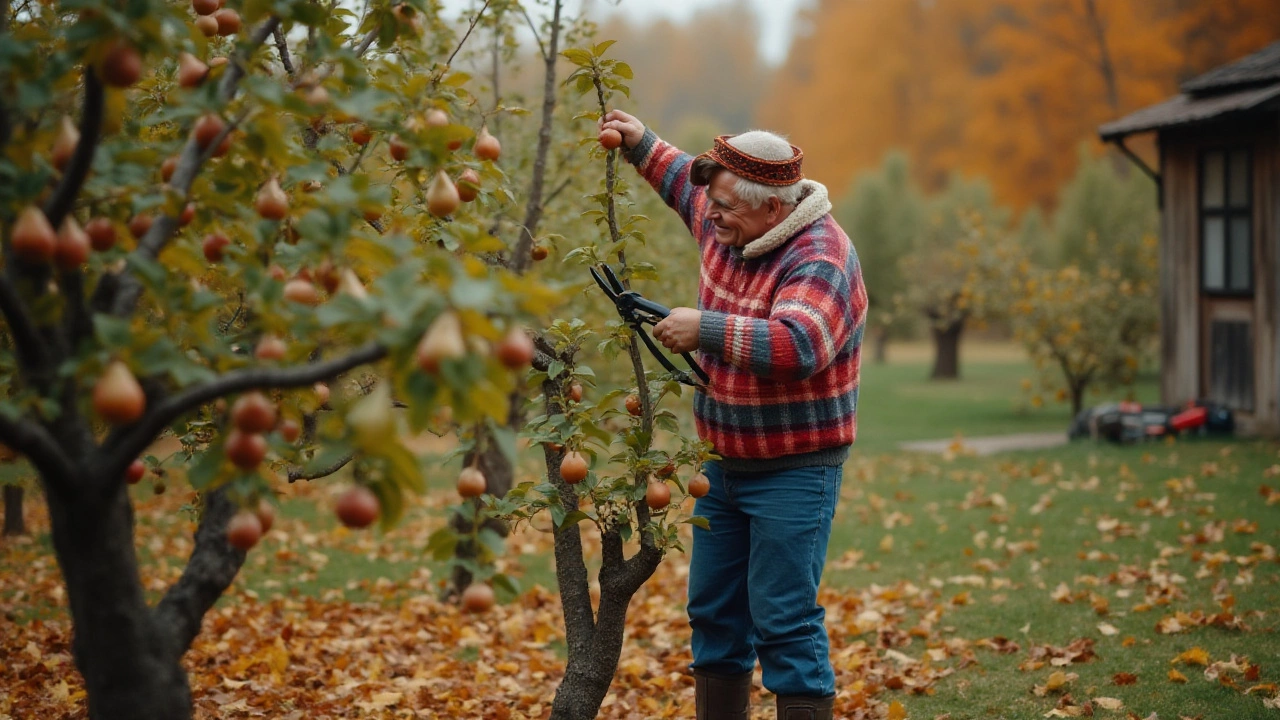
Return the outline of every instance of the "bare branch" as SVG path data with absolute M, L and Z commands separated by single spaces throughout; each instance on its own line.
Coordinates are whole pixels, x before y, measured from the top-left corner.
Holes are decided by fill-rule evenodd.
M 88 174 L 99 141 L 105 93 L 102 85 L 91 66 L 86 65 L 84 82 L 85 94 L 80 127 L 80 139 L 58 186 L 43 208 L 44 213 L 51 225 L 57 229 L 70 210 Z
M 282 30 L 277 26 L 273 32 L 274 41 L 280 58 L 281 63 L 287 73 L 291 76 L 295 75 L 296 70 L 292 62 L 286 39 Z
M 445 63 L 445 67 L 451 66 L 454 59 L 457 54 L 461 49 L 490 4 L 490 0 L 485 0 L 484 4 L 473 18 L 466 32 Z
M 561 28 L 561 0 L 555 0 L 550 39 L 550 52 L 544 52 L 544 91 L 541 122 L 534 164 L 526 206 L 526 213 L 521 235 L 514 252 L 513 265 L 517 274 L 523 274 L 532 263 L 532 249 L 534 238 L 544 210 L 543 192 L 547 167 L 547 155 L 551 144 L 556 96 L 556 61 Z
M 72 481 L 77 477 L 77 469 L 59 446 L 55 438 L 42 426 L 33 420 L 25 418 L 15 419 L 0 413 L 0 442 L 26 457 L 35 468 L 42 479 L 49 489 L 64 496 L 70 491 Z
M 0 98 L 0 148 L 3 148 L 8 142 L 10 138 L 12 130 L 12 120 L 7 109 L 3 98 Z M 0 0 L 0 34 L 5 34 L 8 30 L 10 15 L 10 0 Z
M 525 20 L 538 45 L 540 53 L 545 62 L 550 62 L 554 55 L 549 55 L 545 46 L 531 17 L 521 3 L 517 8 Z M 553 31 L 553 35 L 558 33 L 558 22 L 556 22 Z M 561 4 L 557 1 L 555 9 L 558 15 Z
M 292 483 L 299 480 L 304 480 L 308 481 L 327 477 L 339 471 L 354 459 L 354 453 L 343 456 L 329 466 L 312 472 L 308 472 L 299 467 L 290 467 L 287 472 L 287 478 L 288 482 Z
M 573 179 L 571 176 L 563 180 L 559 185 L 548 194 L 543 203 L 544 208 L 552 203 L 557 196 L 571 184 Z
M 178 393 L 165 398 L 146 412 L 142 419 L 132 425 L 116 430 L 104 441 L 102 448 L 113 448 L 109 456 L 99 459 L 97 466 L 106 468 L 106 477 L 112 481 L 121 477 L 130 462 L 145 450 L 164 429 L 192 410 L 221 397 L 248 390 L 301 387 L 332 378 L 350 369 L 379 360 L 386 356 L 388 349 L 379 343 L 371 342 L 339 358 L 298 366 L 278 368 L 254 367 L 228 372 L 209 382 L 189 387 Z

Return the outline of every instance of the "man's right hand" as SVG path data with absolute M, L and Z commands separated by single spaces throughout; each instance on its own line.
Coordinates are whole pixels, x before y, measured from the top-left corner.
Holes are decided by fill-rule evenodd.
M 600 124 L 600 130 L 608 128 L 616 130 L 621 134 L 624 146 L 629 149 L 638 145 L 645 133 L 645 126 L 635 117 L 625 112 L 616 109 L 610 111 L 605 115 Z

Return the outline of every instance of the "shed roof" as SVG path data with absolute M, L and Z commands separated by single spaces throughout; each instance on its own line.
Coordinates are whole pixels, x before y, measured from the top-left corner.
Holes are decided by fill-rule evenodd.
M 1141 132 L 1203 122 L 1230 114 L 1260 107 L 1280 98 L 1280 80 L 1273 84 L 1224 94 L 1197 97 L 1184 93 L 1158 104 L 1137 111 L 1123 118 L 1100 126 L 1099 133 L 1103 141 L 1110 141 Z
M 1213 94 L 1243 87 L 1280 82 L 1280 41 L 1276 41 L 1261 50 L 1234 62 L 1213 69 L 1182 84 L 1181 91 L 1195 95 Z
M 1232 114 L 1280 104 L 1280 40 L 1244 58 L 1209 71 L 1182 84 L 1182 93 L 1165 101 L 1134 112 L 1122 118 L 1100 126 L 1099 131 L 1102 141 L 1112 141 L 1137 133 L 1204 122 Z

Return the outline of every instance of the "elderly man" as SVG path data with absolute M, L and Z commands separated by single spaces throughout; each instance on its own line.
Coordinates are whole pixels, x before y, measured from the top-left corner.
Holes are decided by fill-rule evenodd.
M 715 139 L 711 150 L 695 158 L 660 140 L 633 116 L 615 109 L 602 118 L 601 127 L 620 131 L 628 159 L 684 221 L 701 247 L 698 309 L 676 307 L 653 333 L 672 352 L 698 351 L 712 382 L 694 396 L 698 435 L 711 442 L 721 459 L 705 466 L 712 490 L 696 502 L 695 513 L 709 519 L 710 530 L 694 529 L 688 601 L 696 683 L 696 714 L 700 720 L 748 720 L 752 671 L 758 656 L 765 686 L 776 695 L 778 720 L 831 719 L 836 689 L 822 607 L 816 602 L 844 462 L 855 437 L 861 341 L 867 302 L 855 249 L 831 216 L 826 187 L 802 178 L 802 152 L 777 135 L 759 130 Z

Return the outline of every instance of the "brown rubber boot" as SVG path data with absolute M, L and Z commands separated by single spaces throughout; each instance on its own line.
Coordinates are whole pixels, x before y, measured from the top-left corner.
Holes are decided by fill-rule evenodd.
M 777 720 L 832 720 L 833 712 L 834 696 L 823 698 L 818 698 L 807 696 L 776 696 Z
M 753 674 L 749 672 L 736 675 L 717 673 L 695 668 L 696 716 L 697 720 L 750 720 L 750 694 Z

